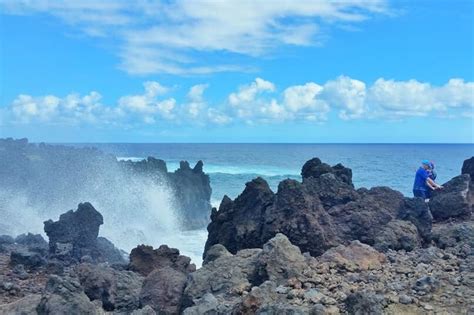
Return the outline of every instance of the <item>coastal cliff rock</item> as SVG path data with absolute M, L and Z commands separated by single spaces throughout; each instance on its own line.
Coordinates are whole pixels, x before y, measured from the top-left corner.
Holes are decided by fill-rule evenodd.
M 429 239 L 431 227 L 431 216 L 425 205 L 411 202 L 400 193 L 387 187 L 377 187 L 370 189 L 354 189 L 351 178 L 352 171 L 341 165 L 331 167 L 316 158 L 305 163 L 302 172 L 303 182 L 288 179 L 281 182 L 276 193 L 272 192 L 265 180 L 258 178 L 246 184 L 245 190 L 233 201 L 225 196 L 218 211 L 213 211 L 208 229 L 209 235 L 205 248 L 205 252 L 214 244 L 222 244 L 233 254 L 244 248 L 260 247 L 278 233 L 285 233 L 292 243 L 300 247 L 302 251 L 317 256 L 329 248 L 355 240 L 374 246 L 377 238 L 388 223 L 396 219 L 407 220 L 413 223 L 423 236 L 422 239 Z
M 58 221 L 49 220 L 44 222 L 44 229 L 49 238 L 49 253 L 51 257 L 66 261 L 72 260 L 76 261 L 80 261 L 82 257 L 89 256 L 94 262 L 99 262 L 126 263 L 119 250 L 115 248 L 113 244 L 104 238 L 98 238 L 99 231 L 100 227 L 103 223 L 103 217 L 89 202 L 79 204 L 76 211 L 71 210 L 61 215 Z

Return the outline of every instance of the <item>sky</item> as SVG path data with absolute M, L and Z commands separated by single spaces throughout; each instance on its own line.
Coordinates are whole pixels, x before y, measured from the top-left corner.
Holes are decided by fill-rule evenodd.
M 194 1 L 116 0 L 106 1 L 0 0 L 0 137 L 28 138 L 36 142 L 182 142 L 375 143 L 474 143 L 474 0 L 399 1 L 375 0 L 309 1 L 245 1 Z

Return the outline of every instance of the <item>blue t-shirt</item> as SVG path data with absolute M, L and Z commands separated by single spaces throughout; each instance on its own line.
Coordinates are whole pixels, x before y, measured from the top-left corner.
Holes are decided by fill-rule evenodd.
M 423 168 L 421 167 L 417 170 L 414 183 L 413 190 L 422 190 L 427 191 L 428 189 L 426 182 L 430 174 Z

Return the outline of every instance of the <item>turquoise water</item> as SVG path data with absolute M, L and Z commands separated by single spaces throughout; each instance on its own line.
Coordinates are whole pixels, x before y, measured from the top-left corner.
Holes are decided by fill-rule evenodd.
M 300 170 L 305 161 L 313 157 L 318 157 L 325 162 L 331 164 L 342 163 L 353 170 L 353 180 L 356 187 L 388 186 L 400 191 L 406 195 L 411 195 L 414 174 L 421 160 L 428 159 L 435 162 L 438 175 L 438 181 L 442 183 L 459 174 L 464 160 L 474 155 L 474 144 L 87 144 L 87 146 L 94 146 L 106 152 L 111 153 L 122 159 L 141 159 L 151 155 L 163 159 L 168 163 L 169 171 L 177 168 L 180 160 L 187 160 L 192 164 L 202 159 L 204 163 L 204 171 L 210 175 L 213 192 L 212 198 L 213 204 L 217 205 L 225 193 L 234 199 L 242 191 L 246 182 L 258 176 L 265 178 L 274 190 L 280 181 L 286 178 L 300 179 Z

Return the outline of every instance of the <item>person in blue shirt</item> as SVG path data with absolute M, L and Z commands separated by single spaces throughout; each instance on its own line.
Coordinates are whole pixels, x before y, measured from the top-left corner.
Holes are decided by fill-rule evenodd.
M 426 199 L 430 198 L 432 190 L 440 189 L 444 188 L 436 183 L 431 177 L 432 176 L 431 167 L 432 163 L 425 159 L 422 163 L 421 167 L 417 170 L 414 183 L 413 190 L 414 197 L 418 197 L 422 198 L 426 200 Z

